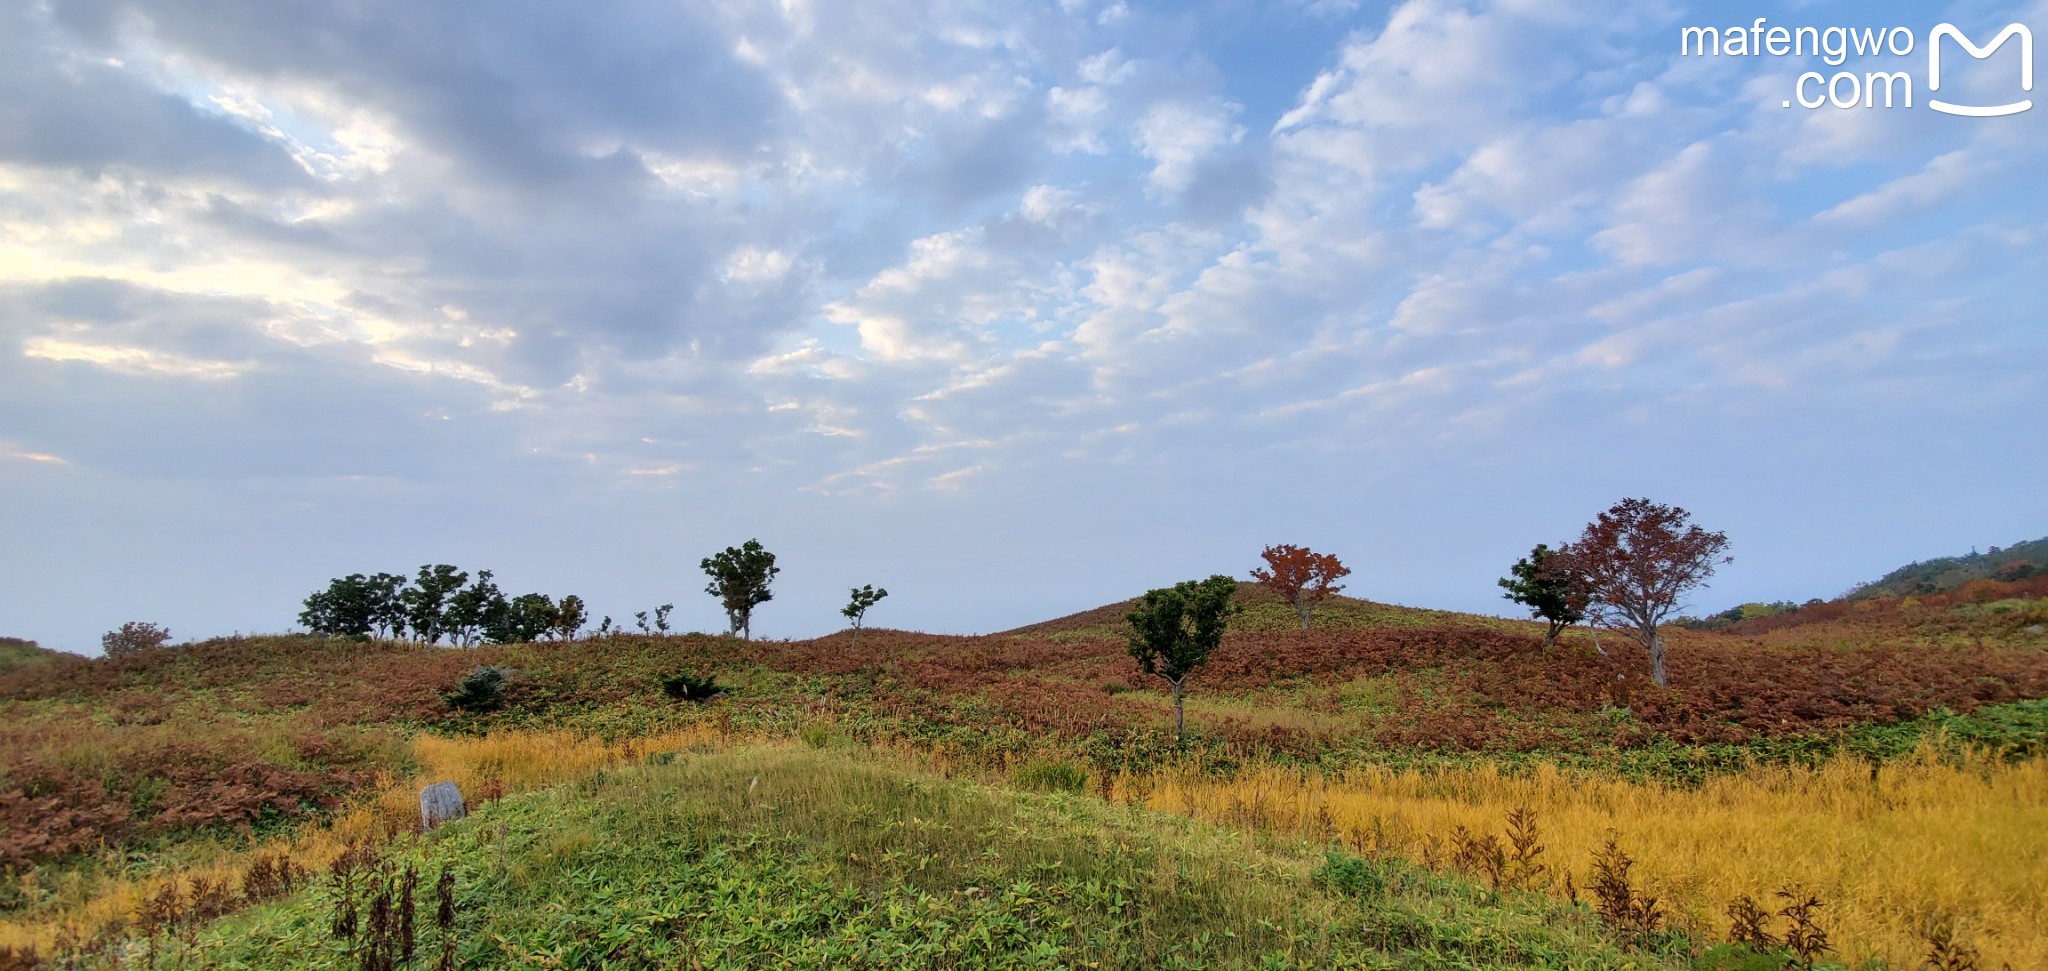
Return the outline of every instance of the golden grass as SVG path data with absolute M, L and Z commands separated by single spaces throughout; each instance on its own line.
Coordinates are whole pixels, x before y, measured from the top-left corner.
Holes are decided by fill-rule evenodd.
M 1475 833 L 1501 833 L 1511 809 L 1535 809 L 1554 882 L 1569 871 L 1583 888 L 1593 853 L 1611 832 L 1638 862 L 1637 873 L 1688 928 L 1718 937 L 1726 931 L 1725 905 L 1740 893 L 1772 905 L 1774 891 L 1794 884 L 1819 894 L 1827 904 L 1821 915 L 1840 953 L 1853 961 L 1875 956 L 1899 967 L 1915 967 L 1926 950 L 1917 932 L 1922 920 L 1953 917 L 1984 954 L 1983 966 L 2048 967 L 2048 803 L 2048 759 L 2008 764 L 1987 757 L 1940 755 L 1930 748 L 1872 773 L 1870 763 L 1847 757 L 1817 768 L 1760 767 L 1689 788 L 1563 770 L 1547 765 L 1519 773 L 1488 765 L 1427 770 L 1363 769 L 1332 777 L 1267 766 L 1223 779 L 1195 765 L 1112 779 L 1111 798 L 1170 813 L 1318 839 L 1330 837 L 1419 859 L 1460 825 Z M 352 842 L 386 839 L 417 827 L 417 790 L 429 781 L 453 780 L 471 800 L 494 787 L 507 795 L 571 782 L 657 752 L 722 750 L 741 740 L 708 725 L 612 743 L 568 732 L 502 732 L 476 738 L 414 737 L 409 743 L 417 774 L 382 780 L 376 792 L 331 822 L 254 847 L 213 852 L 184 867 L 132 878 L 68 876 L 49 902 L 0 926 L 0 946 L 50 946 L 62 926 L 89 933 L 128 917 L 169 879 L 238 880 L 256 854 L 284 852 L 305 868 L 322 868 Z M 908 745 L 881 745 L 949 776 L 956 768 L 936 753 Z
M 20 919 L 0 921 L 0 947 L 34 946 L 47 952 L 65 927 L 83 936 L 132 917 L 142 902 L 172 880 L 208 879 L 238 886 L 251 861 L 260 854 L 282 854 L 308 870 L 324 868 L 347 847 L 358 842 L 379 841 L 419 828 L 418 791 L 424 784 L 451 779 L 471 802 L 489 790 L 511 795 L 586 778 L 599 770 L 656 753 L 720 746 L 732 741 L 708 724 L 613 743 L 569 732 L 497 732 L 481 737 L 416 736 L 409 742 L 414 763 L 422 768 L 414 776 L 381 778 L 376 792 L 325 825 L 313 827 L 248 848 L 220 850 L 186 866 L 136 877 L 89 877 L 74 873 L 60 878 L 60 885 L 47 887 L 53 901 Z
M 1846 756 L 1819 768 L 1759 768 L 1690 788 L 1566 772 L 1551 766 L 1513 774 L 1491 766 L 1434 770 L 1363 770 L 1332 778 L 1268 767 L 1223 780 L 1191 768 L 1116 780 L 1115 797 L 1142 800 L 1152 809 L 1314 837 L 1328 836 L 1417 858 L 1460 825 L 1475 833 L 1503 833 L 1506 814 L 1519 806 L 1535 809 L 1552 874 L 1561 887 L 1563 866 L 1583 888 L 1593 852 L 1613 832 L 1652 891 L 1664 895 L 1682 925 L 1720 937 L 1726 930 L 1725 907 L 1739 893 L 1776 907 L 1774 891 L 1793 884 L 1818 893 L 1826 904 L 1821 917 L 1841 955 L 1855 961 L 1875 956 L 1901 967 L 1916 967 L 1927 949 L 1916 931 L 1922 921 L 1941 914 L 1959 920 L 1986 957 L 1985 966 L 2048 967 L 2048 772 L 2048 759 L 2008 764 L 1985 758 L 1940 758 L 1930 748 L 1875 773 L 1868 762 Z

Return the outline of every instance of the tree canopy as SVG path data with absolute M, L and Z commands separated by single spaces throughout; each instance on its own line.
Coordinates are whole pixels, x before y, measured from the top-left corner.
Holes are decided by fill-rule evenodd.
M 1184 581 L 1172 587 L 1150 590 L 1140 598 L 1126 617 L 1132 632 L 1127 650 L 1145 673 L 1165 679 L 1171 687 L 1175 704 L 1176 736 L 1184 733 L 1183 695 L 1186 678 L 1205 663 L 1220 644 L 1228 616 L 1237 609 L 1230 603 L 1238 582 L 1228 576 L 1216 575 L 1200 581 Z
M 705 589 L 707 593 L 719 599 L 727 614 L 731 633 L 751 640 L 751 613 L 756 606 L 773 599 L 770 584 L 779 571 L 773 554 L 765 550 L 758 540 L 751 539 L 738 547 L 730 547 L 715 555 L 702 560 L 701 567 L 712 579 Z
M 1517 561 L 1511 568 L 1509 576 L 1498 580 L 1498 585 L 1506 591 L 1505 598 L 1528 607 L 1534 617 L 1548 622 L 1544 647 L 1549 648 L 1563 629 L 1584 619 L 1588 598 L 1582 580 L 1563 566 L 1565 562 L 1546 544 L 1539 544 L 1532 549 L 1530 555 Z
M 1593 611 L 1620 615 L 1631 635 L 1649 652 L 1652 679 L 1661 686 L 1669 683 L 1659 626 L 1674 615 L 1688 591 L 1703 584 L 1717 566 L 1733 561 L 1724 554 L 1730 544 L 1725 533 L 1707 531 L 1691 522 L 1691 514 L 1682 508 L 1631 497 L 1616 504 L 1585 527 L 1579 540 L 1558 553 L 1558 567 L 1583 579 Z
M 857 645 L 859 632 L 863 624 L 865 612 L 888 595 L 888 590 L 868 585 L 857 588 L 850 588 L 850 600 L 847 606 L 842 608 L 841 612 L 851 623 L 854 644 Z
M 1307 548 L 1290 545 L 1268 546 L 1261 554 L 1268 566 L 1254 569 L 1251 574 L 1254 579 L 1280 596 L 1295 608 L 1302 630 L 1308 630 L 1312 611 L 1319 602 L 1344 588 L 1334 582 L 1352 573 L 1335 555 L 1318 554 Z

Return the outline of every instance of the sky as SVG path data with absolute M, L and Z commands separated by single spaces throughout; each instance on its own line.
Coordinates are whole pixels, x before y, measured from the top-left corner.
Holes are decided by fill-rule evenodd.
M 507 592 L 575 593 L 615 621 L 669 602 L 679 630 L 723 628 L 698 561 L 757 537 L 783 568 L 754 634 L 805 638 L 838 629 L 849 586 L 888 588 L 869 624 L 946 633 L 996 632 L 1218 572 L 1246 576 L 1267 544 L 1305 544 L 1351 565 L 1347 593 L 1386 602 L 1507 614 L 1494 581 L 1536 542 L 1561 543 L 1624 496 L 1677 504 L 1731 539 L 1734 560 L 1690 600 L 1700 614 L 1746 601 L 1830 597 L 1905 562 L 2048 535 L 2047 106 L 2001 117 L 1957 117 L 1928 105 L 2013 103 L 2030 49 L 2008 42 L 1981 60 L 1942 40 L 1937 92 L 1929 40 L 1945 21 L 1982 46 L 2010 22 L 2048 30 L 2048 1 L 1651 3 L 1584 0 L 868 2 L 386 0 L 304 5 L 261 0 L 0 0 L 0 633 L 86 654 L 123 621 L 160 622 L 181 639 L 291 629 L 304 596 L 338 576 L 446 563 L 493 570 Z M 1682 54 L 1684 27 L 1748 28 L 1902 28 L 1911 53 Z M 1913 106 L 1856 96 L 1869 72 L 1901 72 Z

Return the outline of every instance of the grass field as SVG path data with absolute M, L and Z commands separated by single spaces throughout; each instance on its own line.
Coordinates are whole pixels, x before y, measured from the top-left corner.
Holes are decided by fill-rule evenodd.
M 1535 896 L 1493 893 L 1392 861 L 1347 861 L 1310 847 L 1069 796 L 1032 796 L 922 772 L 899 760 L 781 745 L 751 746 L 593 777 L 581 784 L 504 802 L 427 840 L 394 845 L 395 860 L 429 874 L 452 870 L 458 890 L 452 949 L 460 968 L 718 968 L 1123 967 L 1176 968 L 1373 967 L 1459 968 L 1684 967 L 1688 958 L 1615 944 L 1588 913 Z M 193 938 L 192 951 L 217 968 L 354 968 L 368 943 L 334 933 L 334 891 L 325 888 L 208 928 Z M 418 935 L 420 953 L 441 945 L 431 932 Z
M 2048 966 L 2048 908 L 2037 876 L 2048 864 L 2048 644 L 2035 630 L 2045 590 L 1984 584 L 1942 596 L 1813 607 L 1717 633 L 1673 631 L 1671 690 L 1630 682 L 1640 660 L 1609 638 L 1604 658 L 1575 636 L 1546 654 L 1528 624 L 1343 600 L 1305 633 L 1256 594 L 1190 696 L 1190 739 L 1174 742 L 1166 695 L 1134 670 L 1108 626 L 1116 605 L 990 638 L 869 631 L 855 652 L 845 638 L 751 643 L 696 634 L 455 650 L 287 637 L 221 639 L 102 662 L 50 657 L 0 675 L 0 877 L 0 969 L 45 967 L 60 949 L 79 967 L 146 966 L 148 949 L 184 948 L 188 966 L 277 966 L 236 941 L 310 932 L 335 916 L 325 883 L 282 892 L 265 866 L 324 874 L 365 848 L 461 875 L 463 966 L 584 966 L 606 921 L 639 928 L 609 966 L 831 966 L 1149 966 L 1734 967 L 1728 904 L 1743 894 L 1777 911 L 1782 888 L 1814 894 L 1837 966 L 1917 968 L 1945 933 L 1987 968 Z M 1658 898 L 1659 932 L 1632 931 L 1595 890 L 1594 856 L 1610 838 L 1634 860 L 1633 891 Z M 473 821 L 422 843 L 414 835 L 418 786 L 449 778 L 486 809 Z M 505 707 L 485 715 L 450 710 L 441 693 L 481 662 L 514 670 Z M 667 700 L 655 683 L 677 670 L 715 675 L 727 694 L 703 705 Z M 1510 813 L 1533 812 L 1538 861 L 1505 862 Z M 341 942 L 295 966 L 357 967 Z M 1102 911 L 1103 886 L 1143 904 Z

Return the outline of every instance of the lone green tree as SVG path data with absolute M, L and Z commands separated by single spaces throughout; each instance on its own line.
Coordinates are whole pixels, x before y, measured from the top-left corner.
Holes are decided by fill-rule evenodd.
M 857 647 L 859 633 L 862 627 L 866 610 L 873 606 L 888 595 L 889 591 L 864 584 L 861 588 L 850 588 L 850 603 L 840 611 L 852 624 L 852 646 Z
M 1498 579 L 1498 585 L 1506 591 L 1505 598 L 1528 607 L 1535 618 L 1544 620 L 1548 624 L 1544 646 L 1546 650 L 1554 646 L 1557 637 L 1566 628 L 1585 619 L 1586 593 L 1583 582 L 1563 566 L 1557 553 L 1544 544 L 1537 544 L 1528 556 L 1519 560 L 1511 568 L 1509 577 Z
M 1206 662 L 1220 643 L 1228 616 L 1238 609 L 1230 602 L 1238 582 L 1228 576 L 1214 575 L 1203 581 L 1183 581 L 1170 588 L 1154 589 L 1141 596 L 1126 618 L 1132 632 L 1127 650 L 1145 673 L 1162 678 L 1171 686 L 1175 709 L 1176 739 L 1184 737 L 1184 694 L 1186 679 Z
M 719 600 L 727 615 L 731 634 L 751 640 L 751 613 L 756 606 L 773 599 L 770 585 L 780 569 L 775 566 L 775 556 L 764 549 L 758 540 L 751 539 L 739 547 L 729 547 L 720 553 L 702 560 L 701 568 L 712 578 L 705 591 Z
M 1725 533 L 1710 532 L 1692 523 L 1689 511 L 1633 497 L 1617 503 L 1586 526 L 1579 540 L 1558 552 L 1558 566 L 1584 579 L 1589 600 L 1597 610 L 1621 616 L 1631 636 L 1648 651 L 1653 682 L 1668 687 L 1664 645 L 1658 629 L 1682 604 L 1683 596 L 1711 576 L 1717 566 L 1733 560 L 1724 554 L 1730 543 Z

